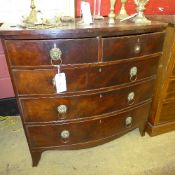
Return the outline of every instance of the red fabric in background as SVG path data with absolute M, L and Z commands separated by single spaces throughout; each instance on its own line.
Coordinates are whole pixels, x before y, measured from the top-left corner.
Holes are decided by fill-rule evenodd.
M 163 15 L 168 14 L 175 15 L 175 0 L 150 0 L 146 7 L 145 14 L 149 14 L 153 15 L 156 14 Z M 101 13 L 103 16 L 107 16 L 109 13 L 110 4 L 110 0 L 101 0 Z M 136 12 L 136 7 L 134 3 L 134 0 L 127 0 L 126 7 L 127 12 L 128 14 L 132 14 Z M 119 11 L 121 6 L 121 4 L 120 0 L 116 0 L 115 9 L 115 10 L 116 15 Z M 77 14 L 79 17 L 80 13 L 80 4 L 81 0 L 77 0 Z M 85 1 L 90 2 L 91 7 L 91 11 L 93 15 L 94 1 L 95 0 L 87 0 Z

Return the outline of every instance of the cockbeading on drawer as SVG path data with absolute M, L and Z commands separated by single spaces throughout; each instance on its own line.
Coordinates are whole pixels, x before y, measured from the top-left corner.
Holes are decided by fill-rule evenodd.
M 28 137 L 30 137 L 30 144 L 32 148 L 43 147 L 50 147 L 70 145 L 73 147 L 73 145 L 90 143 L 99 140 L 104 140 L 114 136 L 116 137 L 122 133 L 124 133 L 130 130 L 135 128 L 140 127 L 146 122 L 148 116 L 148 112 L 150 108 L 150 103 L 148 103 L 128 111 L 118 114 L 114 114 L 110 116 L 93 120 L 89 120 L 81 122 L 76 121 L 71 123 L 58 124 L 42 125 L 34 126 L 30 125 L 26 126 Z
M 138 58 L 134 60 L 131 60 L 124 62 L 113 64 L 103 64 L 89 65 L 80 67 L 70 68 L 62 68 L 61 71 L 65 73 L 67 82 L 67 91 L 64 93 L 71 93 L 96 89 L 122 85 L 135 82 L 140 81 L 153 76 L 156 74 L 158 62 L 159 60 L 159 56 L 155 56 L 151 57 L 143 57 L 142 59 Z M 16 88 L 19 96 L 34 95 L 50 95 L 56 94 L 56 90 L 54 86 L 53 79 L 58 70 L 54 68 L 55 69 L 44 69 L 24 70 L 13 70 L 13 75 Z
M 56 97 L 28 98 L 20 98 L 20 102 L 24 116 L 24 123 L 31 123 L 54 122 L 60 122 L 67 121 L 84 119 L 89 118 L 93 118 L 101 115 L 118 111 L 138 105 L 146 101 L 151 100 L 153 94 L 152 90 L 154 86 L 155 79 L 151 79 L 144 82 L 139 83 L 122 88 L 111 90 L 107 90 L 103 92 L 89 93 L 85 95 L 64 96 Z
M 7 52 L 10 62 L 11 66 L 34 66 L 51 65 L 51 62 L 53 58 L 51 53 L 50 53 L 55 46 L 59 50 L 61 54 L 60 55 L 62 62 L 62 64 L 75 64 L 88 63 L 97 62 L 98 60 L 98 39 L 96 38 L 89 38 L 87 39 L 68 39 L 46 40 L 6 40 L 5 42 L 7 50 Z M 57 64 L 57 60 L 55 59 L 53 64 Z
M 106 62 L 107 61 L 113 61 L 131 58 L 134 57 L 142 56 L 160 52 L 162 51 L 163 44 L 164 38 L 164 32 L 160 32 L 158 33 L 147 34 L 139 35 L 128 36 L 118 37 L 111 37 L 102 39 L 103 45 L 103 47 L 102 60 Z

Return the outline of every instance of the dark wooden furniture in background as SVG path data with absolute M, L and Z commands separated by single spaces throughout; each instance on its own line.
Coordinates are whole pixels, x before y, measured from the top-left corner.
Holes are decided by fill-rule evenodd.
M 154 22 L 150 25 L 136 25 L 132 23 L 119 23 L 115 25 L 109 25 L 105 21 L 88 26 L 79 26 L 75 23 L 68 26 L 56 29 L 36 30 L 13 29 L 9 30 L 2 29 L 0 33 L 2 40 L 17 99 L 25 132 L 33 161 L 33 166 L 37 165 L 43 151 L 53 149 L 74 149 L 85 148 L 98 145 L 104 143 L 120 136 L 136 128 L 140 128 L 140 133 L 144 135 L 146 125 L 150 110 L 153 95 L 158 63 L 161 55 L 164 38 L 165 23 Z M 50 50 L 54 47 L 59 48 L 62 53 L 61 60 L 62 58 L 61 72 L 66 73 L 67 83 L 67 91 L 57 94 L 54 86 L 53 79 L 58 70 L 55 66 L 51 65 Z
M 153 104 L 148 124 L 147 131 L 151 136 L 153 136 L 175 130 L 175 20 L 174 15 L 165 15 L 161 16 L 149 16 L 150 19 L 155 20 L 163 21 L 169 23 L 169 24 L 166 31 L 166 37 L 164 46 L 163 55 L 161 58 L 159 66 L 158 75 L 156 86 L 156 90 L 154 99 L 153 100 Z

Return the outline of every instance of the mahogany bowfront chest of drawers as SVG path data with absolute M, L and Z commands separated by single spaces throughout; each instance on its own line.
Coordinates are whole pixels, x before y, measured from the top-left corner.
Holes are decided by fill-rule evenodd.
M 105 21 L 88 26 L 78 26 L 76 23 L 56 29 L 42 29 L 38 30 L 18 29 L 1 29 L 0 33 L 8 64 L 19 107 L 22 120 L 33 162 L 33 166 L 37 165 L 43 151 L 53 149 L 77 149 L 95 146 L 104 143 L 120 136 L 138 127 L 142 136 L 144 134 L 145 126 L 149 115 L 151 103 L 154 93 L 154 87 L 159 59 L 162 53 L 162 49 L 164 38 L 164 30 L 166 26 L 164 23 L 154 22 L 150 25 L 145 26 L 126 23 L 121 23 L 109 26 Z M 58 69 L 56 65 L 60 65 L 60 72 L 65 72 L 67 88 L 66 92 L 56 93 L 55 82 L 54 76 L 58 73 Z

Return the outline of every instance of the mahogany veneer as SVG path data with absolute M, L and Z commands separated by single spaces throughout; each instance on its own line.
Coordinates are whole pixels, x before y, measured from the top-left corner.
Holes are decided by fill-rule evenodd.
M 138 127 L 142 136 L 144 135 L 146 123 L 149 115 L 152 99 L 154 95 L 154 86 L 157 72 L 157 68 L 162 51 L 164 36 L 165 23 L 154 22 L 150 25 L 136 25 L 132 23 L 119 23 L 115 25 L 108 25 L 106 21 L 102 21 L 89 26 L 78 26 L 76 22 L 57 29 L 27 30 L 28 29 L 2 29 L 0 32 L 13 84 L 16 94 L 25 132 L 33 161 L 33 166 L 37 165 L 43 151 L 53 149 L 77 149 L 91 147 L 107 142 L 124 134 Z M 67 92 L 56 93 L 53 78 L 57 72 L 57 68 L 51 64 L 50 50 L 55 46 L 60 48 L 62 53 L 61 60 L 62 58 L 61 72 L 65 73 L 67 81 Z M 53 64 L 59 64 L 56 60 Z

